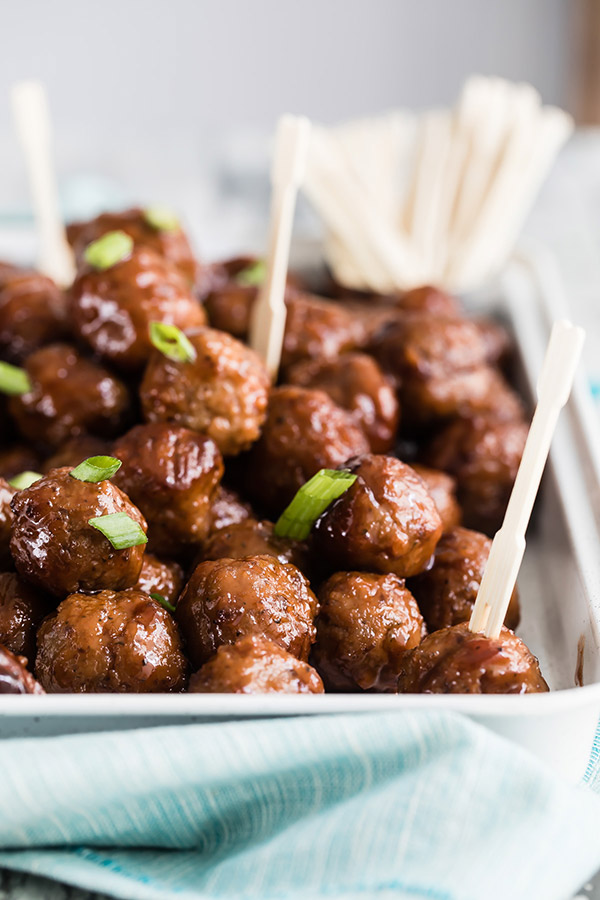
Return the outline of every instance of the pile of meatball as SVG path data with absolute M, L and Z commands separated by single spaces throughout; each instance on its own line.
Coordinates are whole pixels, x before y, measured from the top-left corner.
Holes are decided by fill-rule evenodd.
M 506 331 L 496 322 L 466 318 L 455 298 L 430 286 L 386 298 L 353 292 L 331 282 L 316 297 L 298 277 L 289 277 L 286 291 L 287 321 L 279 376 L 274 386 L 246 341 L 256 292 L 256 260 L 244 257 L 214 264 L 199 263 L 177 221 L 161 226 L 139 208 L 70 226 L 69 235 L 79 270 L 72 286 L 63 292 L 43 274 L 0 263 L 0 360 L 25 371 L 26 387 L 0 393 L 0 693 L 134 692 L 319 693 L 323 691 L 517 693 L 547 691 L 537 660 L 513 631 L 520 618 L 516 591 L 499 639 L 471 633 L 467 625 L 490 548 L 490 536 L 500 524 L 521 457 L 528 428 L 521 402 L 504 375 L 511 350 Z M 303 542 L 280 534 L 276 521 L 304 483 L 322 469 L 345 469 L 357 476 L 351 486 L 327 507 Z M 124 512 L 148 540 L 118 550 L 89 520 Z M 174 360 L 151 342 L 150 325 L 157 322 L 178 326 L 193 349 L 193 360 Z M 130 235 L 129 250 L 108 266 L 93 265 L 85 248 L 114 230 Z M 99 481 L 80 480 L 70 474 L 85 459 L 104 455 L 120 460 L 119 471 Z

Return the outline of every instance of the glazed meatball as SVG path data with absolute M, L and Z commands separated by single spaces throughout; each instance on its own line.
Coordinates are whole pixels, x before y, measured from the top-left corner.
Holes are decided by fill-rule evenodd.
M 138 371 L 144 366 L 152 348 L 149 331 L 150 322 L 156 321 L 171 324 L 185 330 L 203 325 L 206 319 L 203 309 L 191 291 L 182 275 L 163 257 L 144 247 L 134 247 L 130 255 L 106 269 L 98 270 L 87 264 L 80 272 L 71 289 L 71 310 L 74 329 L 79 338 L 103 359 L 125 370 Z
M 334 501 L 316 523 L 314 530 L 315 549 L 322 554 L 330 566 L 342 569 L 358 568 L 373 572 L 390 573 L 405 577 L 417 574 L 427 567 L 442 532 L 442 523 L 434 502 L 422 480 L 411 467 L 394 458 L 369 454 L 352 462 L 349 468 L 358 477 L 347 491 Z
M 187 666 L 175 620 L 160 604 L 138 589 L 118 591 L 104 590 L 96 594 L 73 593 L 60 603 L 56 611 L 44 621 L 38 632 L 38 648 L 35 666 L 36 675 L 47 692 L 54 693 L 83 693 L 128 692 L 145 693 L 181 691 L 186 684 Z
M 459 415 L 463 417 L 482 415 L 500 421 L 516 421 L 524 418 L 524 405 L 517 393 L 510 387 L 501 373 L 495 369 L 488 367 L 484 367 L 480 370 L 482 391 L 478 396 L 465 397 L 459 405 L 458 410 Z
M 141 513 L 121 490 L 108 480 L 94 483 L 80 481 L 70 476 L 71 468 L 54 469 L 28 488 L 17 492 L 11 502 L 14 518 L 10 548 L 17 572 L 34 584 L 58 597 L 78 591 L 120 590 L 134 585 L 139 578 L 144 550 L 143 544 L 119 550 L 114 549 L 109 539 L 89 523 L 90 519 L 114 513 L 125 513 L 146 532 L 147 525 Z
M 25 367 L 32 386 L 25 394 L 10 397 L 9 409 L 21 433 L 30 440 L 43 442 L 57 448 L 69 439 L 87 432 L 108 436 L 118 433 L 129 415 L 129 396 L 125 385 L 102 366 L 82 356 L 74 347 L 64 344 L 55 344 L 36 351 L 26 360 Z
M 222 644 L 233 644 L 242 636 L 253 634 L 268 638 L 298 659 L 307 660 L 310 647 L 315 637 L 314 619 L 318 608 L 317 599 L 310 589 L 308 581 L 297 568 L 290 564 L 284 564 L 270 556 L 262 555 L 238 559 L 225 559 L 204 562 L 196 567 L 177 604 L 176 615 L 193 665 L 200 666 L 210 658 Z
M 0 358 L 15 363 L 21 362 L 31 353 L 46 344 L 62 339 L 66 332 L 66 305 L 64 295 L 51 279 L 37 272 L 0 263 Z
M 461 313 L 461 308 L 457 299 L 441 289 L 430 285 L 424 285 L 407 291 L 399 296 L 396 302 L 399 308 L 405 313 L 427 315 L 440 318 L 459 318 Z
M 397 291 L 389 294 L 383 294 L 349 288 L 334 282 L 331 286 L 333 296 L 344 301 L 345 307 L 354 308 L 359 304 L 366 310 L 370 308 L 389 308 L 403 315 L 415 313 L 445 317 L 453 317 L 461 315 L 461 308 L 457 299 L 440 289 L 430 285 L 421 286 L 402 292 Z
M 323 693 L 323 684 L 317 672 L 307 663 L 297 659 L 272 641 L 256 635 L 248 635 L 231 645 L 221 645 L 214 656 L 196 673 L 190 678 L 189 692 L 208 693 L 234 693 L 251 694 L 274 693 Z
M 492 535 L 500 527 L 521 459 L 528 431 L 527 425 L 520 421 L 499 422 L 483 417 L 470 418 L 459 418 L 443 429 L 433 441 L 424 455 L 428 464 L 448 472 L 456 478 L 458 489 L 458 499 L 463 511 L 464 526 Z
M 412 467 L 423 480 L 430 495 L 433 499 L 442 521 L 443 531 L 447 532 L 460 524 L 462 515 L 456 496 L 456 482 L 454 478 L 442 471 L 427 467 L 413 462 Z
M 183 363 L 174 362 L 156 350 L 151 356 L 141 387 L 141 398 L 145 419 L 150 422 L 173 422 L 203 433 L 212 438 L 224 455 L 235 455 L 248 448 L 258 437 L 266 414 L 269 386 L 269 378 L 263 363 L 253 351 L 223 332 L 205 328 L 187 334 L 196 352 L 196 358 L 193 362 Z
M 241 340 L 245 340 L 249 332 L 251 311 L 258 292 L 258 286 L 244 282 L 243 273 L 260 262 L 256 257 L 242 256 L 230 259 L 214 265 L 212 281 L 207 295 L 203 298 L 211 326 L 228 333 Z
M 291 563 L 307 575 L 309 568 L 309 552 L 306 544 L 286 537 L 277 537 L 274 533 L 274 524 L 266 520 L 260 521 L 248 518 L 241 522 L 222 529 L 213 534 L 205 546 L 202 554 L 204 560 L 215 560 L 223 558 L 240 559 L 248 556 L 265 555 L 272 556 L 283 563 Z
M 0 645 L 0 694 L 43 694 L 44 690 L 27 669 L 25 658 L 14 655 L 7 649 Z
M 190 284 L 195 283 L 198 266 L 185 233 L 178 226 L 163 228 L 152 223 L 151 211 L 134 208 L 125 211 L 104 213 L 89 221 L 70 224 L 67 228 L 67 234 L 79 265 L 83 264 L 85 250 L 88 244 L 108 233 L 117 230 L 123 231 L 131 237 L 136 245 L 148 248 L 167 260 L 176 267 Z
M 432 567 L 410 581 L 410 588 L 416 598 L 429 630 L 433 631 L 463 622 L 469 622 L 491 547 L 491 540 L 481 533 L 458 527 L 442 536 L 436 548 Z M 514 630 L 520 619 L 518 593 L 515 587 L 509 606 L 506 619 L 507 627 Z
M 509 358 L 513 345 L 512 340 L 508 331 L 500 322 L 487 318 L 477 318 L 473 320 L 476 324 L 484 341 L 486 349 L 486 357 L 489 364 L 495 366 L 504 366 Z
M 183 570 L 177 562 L 162 560 L 149 553 L 145 553 L 139 578 L 134 588 L 147 594 L 156 593 L 161 594 L 165 600 L 174 605 L 184 585 Z
M 48 598 L 23 580 L 15 572 L 0 573 L 0 644 L 18 656 L 23 656 L 33 663 L 36 645 L 36 631 L 43 618 L 50 609 L 50 604 Z
M 425 638 L 420 645 L 405 654 L 400 661 L 399 693 L 496 693 L 517 694 L 548 691 L 548 686 L 541 674 L 538 661 L 524 644 L 513 632 L 503 627 L 499 639 L 487 638 L 482 634 L 469 632 L 467 622 L 436 631 Z
M 246 475 L 246 492 L 269 511 L 279 512 L 291 500 L 299 488 L 321 468 L 335 468 L 342 465 L 350 458 L 368 451 L 368 443 L 363 432 L 355 423 L 350 413 L 337 406 L 325 392 L 292 386 L 283 386 L 272 391 L 262 436 L 252 450 Z
M 255 257 L 241 256 L 214 265 L 206 293 L 201 296 L 206 308 L 211 326 L 228 333 L 241 340 L 247 339 L 250 328 L 252 309 L 258 296 L 259 285 L 244 281 L 244 276 L 248 270 L 261 262 Z M 285 298 L 287 305 L 298 295 L 299 279 L 288 271 L 286 283 Z
M 80 434 L 66 441 L 44 462 L 41 471 L 47 472 L 52 469 L 67 466 L 75 467 L 85 460 L 91 457 L 111 454 L 111 446 L 110 442 L 88 434 Z
M 364 431 L 373 453 L 384 453 L 393 447 L 399 423 L 399 406 L 394 389 L 374 359 L 363 353 L 346 353 L 334 360 L 307 360 L 292 367 L 287 374 L 287 382 L 296 385 L 325 391 L 337 405 L 350 411 L 356 423 Z
M 123 463 L 113 480 L 139 508 L 149 524 L 149 548 L 161 553 L 177 552 L 180 544 L 190 544 L 202 542 L 208 534 L 211 522 L 211 500 L 223 474 L 223 464 L 220 452 L 212 440 L 186 428 L 159 423 L 136 426 L 113 445 L 113 454 Z
M 298 292 L 287 298 L 287 315 L 281 361 L 281 367 L 285 370 L 295 363 L 305 359 L 333 359 L 343 352 L 361 346 L 364 341 L 364 332 L 359 318 L 345 310 L 343 306 L 312 295 Z
M 211 504 L 211 533 L 215 533 L 221 529 L 237 524 L 252 516 L 252 510 L 249 504 L 245 503 L 235 491 L 225 487 L 221 484 L 217 488 L 213 496 Z
M 13 444 L 12 446 L 0 451 L 0 477 L 9 480 L 24 471 L 41 471 L 42 462 L 38 453 L 30 446 L 23 444 Z
M 0 565 L 7 565 L 11 559 L 9 549 L 13 520 L 13 515 L 11 507 L 11 501 L 16 491 L 4 479 L 0 477 Z
M 384 370 L 392 375 L 398 382 L 402 407 L 411 422 L 422 423 L 456 414 L 463 404 L 476 401 L 489 391 L 489 382 L 485 344 L 476 325 L 468 320 L 438 318 L 430 316 L 409 316 L 386 329 L 375 343 L 374 351 Z
M 385 328 L 401 319 L 403 315 L 397 304 L 396 298 L 381 298 L 377 296 L 370 300 L 353 300 L 344 302 L 343 308 L 355 318 L 360 341 L 356 346 L 369 352 L 372 345 L 380 334 Z
M 355 690 L 359 688 L 395 692 L 399 669 L 397 664 L 405 651 L 418 645 L 424 633 L 423 619 L 416 602 L 403 580 L 392 574 L 384 575 L 355 572 L 339 572 L 330 577 L 321 587 L 318 593 L 320 611 L 317 621 L 317 638 L 313 653 L 314 663 L 322 676 L 328 690 Z

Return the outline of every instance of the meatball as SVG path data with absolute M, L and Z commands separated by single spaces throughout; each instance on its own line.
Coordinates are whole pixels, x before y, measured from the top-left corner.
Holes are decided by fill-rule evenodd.
M 81 693 L 130 692 L 145 693 L 182 691 L 186 684 L 187 664 L 181 649 L 181 641 L 174 618 L 156 601 L 136 588 L 121 591 L 103 590 L 96 594 L 73 593 L 60 603 L 56 611 L 44 621 L 38 632 L 38 648 L 35 666 L 36 676 L 47 691 L 54 693 Z
M 203 560 L 215 560 L 223 558 L 240 559 L 248 556 L 265 555 L 272 556 L 283 563 L 291 563 L 307 575 L 309 568 L 309 552 L 306 544 L 286 537 L 277 537 L 274 533 L 274 524 L 266 520 L 260 521 L 248 518 L 241 522 L 222 529 L 212 535 L 203 550 Z
M 473 320 L 476 324 L 484 341 L 486 349 L 486 357 L 489 364 L 495 366 L 504 366 L 509 358 L 513 345 L 511 337 L 506 328 L 500 322 L 487 318 L 479 317 Z
M 174 605 L 184 585 L 183 570 L 177 562 L 162 560 L 149 553 L 145 553 L 139 578 L 134 588 L 147 594 L 158 593 L 168 602 Z
M 251 311 L 258 292 L 258 285 L 247 283 L 239 275 L 260 262 L 256 257 L 243 256 L 233 258 L 217 264 L 213 268 L 212 283 L 204 301 L 211 326 L 228 333 L 244 341 L 249 332 Z
M 495 421 L 485 417 L 461 418 L 457 419 L 444 428 L 432 442 L 425 454 L 426 463 L 453 474 L 458 484 L 458 499 L 463 511 L 464 525 L 492 536 L 501 525 L 512 488 L 520 463 L 528 431 L 527 425 L 521 421 Z
M 411 580 L 409 586 L 416 598 L 429 630 L 433 631 L 463 622 L 469 622 L 491 547 L 491 540 L 481 533 L 458 527 L 442 536 L 435 550 L 433 565 L 430 569 Z M 511 629 L 516 628 L 520 619 L 518 593 L 515 587 L 510 603 L 505 624 Z
M 74 329 L 79 338 L 90 347 L 95 354 L 125 370 L 138 371 L 144 366 L 152 348 L 149 329 L 152 320 L 167 323 L 185 330 L 203 325 L 206 319 L 203 309 L 178 271 L 160 255 L 144 247 L 134 247 L 130 255 L 106 269 L 98 270 L 87 264 L 80 272 L 71 289 L 71 310 Z
M 223 332 L 205 328 L 187 334 L 197 354 L 194 362 L 180 363 L 171 360 L 156 350 L 151 356 L 141 386 L 141 398 L 145 419 L 150 422 L 173 422 L 203 433 L 213 439 L 224 455 L 235 455 L 248 448 L 258 438 L 266 413 L 269 388 L 269 377 L 261 360 L 253 351 Z
M 456 498 L 456 482 L 454 478 L 440 470 L 432 469 L 414 462 L 412 467 L 425 483 L 427 489 L 435 504 L 441 519 L 444 532 L 448 531 L 460 524 L 462 513 Z
M 0 644 L 18 656 L 23 656 L 33 663 L 35 655 L 37 628 L 50 608 L 49 599 L 27 583 L 14 572 L 0 573 Z
M 47 472 L 55 468 L 60 468 L 64 466 L 71 466 L 75 467 L 88 458 L 95 456 L 110 455 L 111 451 L 111 446 L 110 442 L 88 434 L 80 434 L 64 442 L 43 464 L 42 471 Z
M 22 362 L 29 354 L 46 344 L 62 339 L 66 333 L 66 305 L 64 295 L 51 279 L 37 272 L 0 263 L 0 358 L 16 363 Z
M 213 496 L 211 504 L 211 533 L 216 532 L 223 528 L 239 523 L 252 516 L 252 510 L 249 504 L 245 503 L 235 491 L 225 487 L 221 484 L 217 488 Z
M 74 347 L 64 344 L 55 344 L 38 350 L 27 359 L 25 366 L 32 387 L 24 394 L 10 397 L 9 409 L 20 431 L 26 438 L 58 447 L 70 438 L 89 432 L 104 436 L 118 434 L 129 414 L 129 396 L 125 385 L 102 366 L 82 356 Z
M 285 370 L 295 363 L 305 359 L 333 359 L 343 352 L 361 346 L 364 341 L 364 332 L 359 318 L 346 310 L 343 306 L 313 295 L 297 292 L 287 298 L 287 315 L 281 361 L 281 367 Z
M 208 693 L 238 693 L 247 694 L 280 693 L 296 694 L 301 693 L 323 693 L 323 684 L 317 672 L 307 663 L 297 659 L 272 641 L 256 635 L 248 635 L 231 645 L 221 645 L 214 656 L 196 673 L 190 678 L 189 692 Z
M 405 313 L 412 313 L 441 318 L 458 318 L 461 313 L 461 307 L 456 298 L 439 288 L 429 285 L 424 285 L 407 291 L 399 296 L 397 300 L 398 307 Z
M 253 634 L 268 638 L 297 658 L 305 661 L 315 637 L 314 618 L 318 609 L 317 599 L 310 589 L 308 581 L 297 568 L 290 564 L 283 564 L 271 556 L 261 555 L 239 559 L 225 559 L 204 562 L 196 567 L 177 604 L 176 617 L 187 645 L 188 654 L 194 666 L 200 666 L 210 658 L 222 644 L 233 644 L 242 636 Z
M 190 544 L 202 542 L 208 534 L 211 523 L 211 500 L 223 474 L 223 464 L 220 452 L 211 439 L 185 428 L 161 423 L 136 426 L 113 445 L 113 454 L 123 463 L 113 480 L 139 508 L 149 524 L 149 547 L 161 553 L 177 552 L 180 544 Z
M 261 264 L 257 257 L 241 256 L 214 265 L 205 293 L 202 297 L 212 327 L 222 330 L 241 340 L 247 339 L 250 328 L 252 309 L 258 295 L 260 285 L 244 279 L 245 271 Z M 290 303 L 298 294 L 299 282 L 297 277 L 288 272 L 285 292 L 286 304 Z
M 358 477 L 345 493 L 332 503 L 316 523 L 314 530 L 315 549 L 326 559 L 330 566 L 342 569 L 358 568 L 373 572 L 393 573 L 403 578 L 417 574 L 427 567 L 442 532 L 442 523 L 434 502 L 422 480 L 411 467 L 394 458 L 369 454 L 353 462 L 349 467 Z
M 314 662 L 324 680 L 328 690 L 355 690 L 359 688 L 395 692 L 399 661 L 405 651 L 418 645 L 424 633 L 424 622 L 416 602 L 403 580 L 392 574 L 383 575 L 354 572 L 338 572 L 330 577 L 321 587 L 318 593 L 320 611 L 317 621 L 317 638 L 313 653 Z
M 461 308 L 456 298 L 442 290 L 430 285 L 421 286 L 402 292 L 383 294 L 349 288 L 334 282 L 331 286 L 333 296 L 344 301 L 345 306 L 351 308 L 362 306 L 365 311 L 369 308 L 381 309 L 387 308 L 403 315 L 415 313 L 426 315 L 449 317 L 460 316 Z
M 90 519 L 115 513 L 125 513 L 146 532 L 147 525 L 141 513 L 120 489 L 107 480 L 97 483 L 83 482 L 70 476 L 71 468 L 65 467 L 53 470 L 28 488 L 17 492 L 11 502 L 14 518 L 10 548 L 17 571 L 31 582 L 59 597 L 78 591 L 120 590 L 134 585 L 139 578 L 144 550 L 143 544 L 119 550 L 114 549 L 109 539 L 89 523 Z
M 27 669 L 25 658 L 14 655 L 7 649 L 0 645 L 0 694 L 43 694 L 44 690 Z
M 334 360 L 307 360 L 292 367 L 287 374 L 287 381 L 296 385 L 325 391 L 337 405 L 350 411 L 356 423 L 364 431 L 373 453 L 383 453 L 393 447 L 399 422 L 399 406 L 394 389 L 374 359 L 363 353 L 346 353 Z
M 485 367 L 480 371 L 482 390 L 479 396 L 465 397 L 458 407 L 458 414 L 464 417 L 481 415 L 500 421 L 513 421 L 523 419 L 524 413 L 524 408 L 522 400 L 510 386 L 500 372 L 493 368 Z
M 374 344 L 374 351 L 384 370 L 395 378 L 399 386 L 402 407 L 411 422 L 419 424 L 456 414 L 463 404 L 476 401 L 488 393 L 489 385 L 485 343 L 476 325 L 468 320 L 411 315 L 388 327 Z
M 13 517 L 11 506 L 11 501 L 16 491 L 4 479 L 0 477 L 0 565 L 5 565 L 9 563 L 10 559 L 9 545 L 12 531 Z
M 517 694 L 548 691 L 548 687 L 540 671 L 538 661 L 524 644 L 513 632 L 503 627 L 499 639 L 487 638 L 482 634 L 470 632 L 466 622 L 433 632 L 429 635 L 414 649 L 406 653 L 401 659 L 398 689 L 401 693 L 497 693 Z
M 368 443 L 363 432 L 355 423 L 350 413 L 337 406 L 325 392 L 292 386 L 283 386 L 272 391 L 262 436 L 252 450 L 246 475 L 246 492 L 269 511 L 278 512 L 291 500 L 299 488 L 321 468 L 335 468 L 342 465 L 350 458 L 368 451 Z
M 134 208 L 125 211 L 104 213 L 89 221 L 70 224 L 67 228 L 67 234 L 79 265 L 84 262 L 84 255 L 87 245 L 109 232 L 120 230 L 130 235 L 136 245 L 148 248 L 167 260 L 178 269 L 189 283 L 193 284 L 196 279 L 198 266 L 186 236 L 176 222 L 170 223 L 168 228 L 159 227 L 159 223 L 153 224 L 152 210 Z

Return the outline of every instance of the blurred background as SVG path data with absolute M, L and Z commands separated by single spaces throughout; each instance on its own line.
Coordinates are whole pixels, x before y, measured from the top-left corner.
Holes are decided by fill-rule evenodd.
M 63 206 L 69 219 L 135 201 L 169 204 L 182 213 L 204 258 L 212 258 L 244 248 L 260 250 L 264 243 L 268 202 L 268 141 L 280 112 L 304 113 L 319 122 L 332 123 L 400 107 L 425 108 L 454 102 L 466 77 L 475 72 L 531 82 L 546 101 L 568 109 L 583 128 L 564 150 L 531 215 L 526 234 L 547 243 L 557 254 L 575 304 L 597 311 L 600 282 L 600 139 L 593 125 L 600 120 L 600 0 L 292 0 L 103 0 L 99 3 L 70 0 L 23 0 L 2 4 L 0 74 L 0 252 L 25 255 L 31 250 L 20 238 L 30 227 L 29 200 L 23 162 L 14 131 L 9 100 L 9 88 L 16 80 L 37 77 L 46 83 L 53 115 L 55 152 Z M 305 203 L 299 207 L 296 235 L 313 234 L 316 224 Z
M 47 84 L 55 125 L 55 147 L 63 200 L 69 216 L 86 215 L 96 206 L 139 200 L 171 203 L 183 211 L 207 254 L 216 255 L 244 242 L 260 243 L 266 208 L 267 139 L 281 111 L 301 112 L 322 123 L 332 123 L 401 106 L 421 108 L 452 103 L 469 73 L 476 72 L 532 82 L 546 100 L 587 116 L 580 99 L 582 74 L 576 38 L 596 4 L 569 0 L 251 0 L 104 0 L 100 3 L 71 0 L 21 0 L 2 6 L 2 47 L 0 70 L 0 210 L 15 222 L 27 217 L 28 198 L 24 171 L 11 120 L 9 85 L 22 78 L 39 77 Z

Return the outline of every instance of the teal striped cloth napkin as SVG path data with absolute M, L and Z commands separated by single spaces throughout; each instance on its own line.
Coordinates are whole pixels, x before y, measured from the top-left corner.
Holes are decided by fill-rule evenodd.
M 462 900 L 566 900 L 600 868 L 600 799 L 589 786 L 570 787 L 522 750 L 459 715 L 442 713 L 398 713 L 230 722 L 38 739 L 12 739 L 0 743 L 0 866 L 41 875 L 127 900 L 313 900 L 367 900 L 371 898 Z

